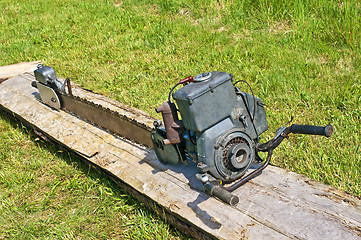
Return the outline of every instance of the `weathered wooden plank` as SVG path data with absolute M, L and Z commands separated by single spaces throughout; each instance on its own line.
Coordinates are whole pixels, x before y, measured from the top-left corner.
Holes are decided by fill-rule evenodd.
M 39 63 L 41 63 L 41 61 L 34 61 L 32 62 L 23 62 L 11 65 L 4 66 L 0 66 L 0 83 L 4 80 L 5 80 L 12 77 L 26 72 L 30 72 L 34 71 Z
M 148 204 L 148 206 L 159 212 L 165 212 L 166 218 L 183 231 L 198 238 L 205 237 L 212 237 L 222 239 L 238 239 L 243 238 L 258 239 L 263 238 L 280 239 L 284 238 L 307 239 L 355 239 L 360 238 L 361 230 L 361 200 L 320 183 L 311 180 L 301 175 L 271 166 L 259 176 L 234 192 L 240 197 L 240 202 L 236 208 L 227 205 L 203 193 L 201 184 L 194 177 L 196 170 L 195 166 L 171 165 L 164 166 L 157 160 L 154 152 L 141 146 L 111 135 L 62 111 L 55 111 L 45 106 L 38 101 L 37 90 L 29 86 L 34 77 L 30 74 L 24 74 L 7 80 L 0 85 L 0 104 L 2 108 L 13 113 L 27 123 L 59 143 L 78 153 L 84 158 L 105 170 L 116 178 L 126 190 Z M 74 94 L 81 96 L 100 104 L 133 117 L 147 124 L 151 124 L 153 120 L 149 115 L 135 109 L 127 113 L 127 107 L 103 96 L 75 87 Z M 65 129 L 70 129 L 74 130 L 73 134 L 69 134 Z

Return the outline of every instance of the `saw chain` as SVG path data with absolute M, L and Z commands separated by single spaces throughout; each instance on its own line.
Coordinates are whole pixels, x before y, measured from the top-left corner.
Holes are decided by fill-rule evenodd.
M 73 95 L 69 79 L 68 78 L 62 83 L 56 77 L 54 69 L 48 66 L 38 65 L 38 68 L 33 72 L 37 81 L 32 82 L 32 86 L 38 88 L 42 102 L 51 107 L 58 110 L 61 109 L 87 122 L 111 133 L 120 136 L 149 148 L 152 148 L 152 143 L 150 135 L 152 128 L 143 123 L 119 113 L 119 112 L 107 108 L 81 97 Z M 67 85 L 68 93 L 66 93 L 65 88 Z

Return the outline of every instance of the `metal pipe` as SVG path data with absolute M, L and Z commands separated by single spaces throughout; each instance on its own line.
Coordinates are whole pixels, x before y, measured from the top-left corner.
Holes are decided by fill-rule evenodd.
M 72 96 L 73 94 L 72 93 L 72 89 L 71 85 L 70 80 L 69 78 L 66 78 L 64 82 L 64 87 L 66 85 L 68 90 L 68 94 Z

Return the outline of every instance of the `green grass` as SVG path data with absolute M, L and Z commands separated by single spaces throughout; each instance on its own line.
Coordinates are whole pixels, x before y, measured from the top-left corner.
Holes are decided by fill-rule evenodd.
M 97 239 L 186 239 L 175 230 L 171 228 L 158 217 L 151 213 L 140 203 L 101 173 L 73 156 L 55 146 L 40 139 L 36 135 L 20 125 L 17 125 L 7 117 L 1 116 L 0 121 L 0 163 L 0 239 Z
M 68 77 L 85 87 L 106 95 L 126 104 L 142 109 L 157 117 L 153 109 L 164 101 L 170 88 L 179 80 L 187 76 L 214 70 L 232 73 L 236 79 L 244 79 L 250 83 L 254 91 L 267 105 L 268 120 L 270 129 L 263 139 L 269 139 L 277 128 L 294 116 L 294 123 L 324 125 L 331 123 L 335 128 L 335 134 L 330 138 L 293 135 L 274 152 L 273 164 L 295 171 L 360 197 L 361 193 L 360 175 L 361 169 L 361 52 L 361 4 L 357 1 L 283 1 L 279 0 L 259 1 L 192 1 L 188 0 L 168 1 L 94 1 L 58 0 L 19 1 L 1 0 L 0 5 L 0 66 L 25 61 L 41 60 L 47 65 L 53 66 L 59 76 Z M 9 148 L 18 146 L 16 140 L 11 137 L 21 135 L 25 139 L 23 156 L 19 147 L 12 151 L 16 156 L 1 155 L 1 179 L 9 179 L 15 171 L 19 179 L 10 185 L 0 182 L 0 192 L 6 192 L 25 187 L 29 179 L 36 179 L 30 186 L 35 189 L 42 185 L 36 177 L 36 170 L 22 170 L 23 161 L 36 158 L 38 152 L 50 151 L 52 155 L 43 154 L 38 165 L 43 167 L 43 161 L 53 160 L 44 167 L 67 168 L 69 172 L 78 171 L 81 181 L 96 181 L 74 165 L 66 153 L 58 154 L 51 146 L 43 147 L 18 128 L 12 129 L 7 120 L 2 119 L 1 150 L 5 155 Z M 53 194 L 51 190 L 57 182 L 61 182 L 54 190 L 66 188 L 66 179 L 73 179 L 73 175 L 63 174 L 64 182 L 55 179 L 45 192 L 34 191 L 29 200 L 34 209 L 34 215 L 9 207 L 9 217 L 2 217 L 0 224 L 17 230 L 7 232 L 8 236 L 19 234 L 32 238 L 27 232 L 39 225 L 24 228 L 15 224 L 10 216 L 18 211 L 26 218 L 33 217 L 40 221 L 47 211 L 36 207 L 45 196 L 64 205 L 61 195 Z M 137 221 L 152 221 L 157 218 L 149 213 L 143 218 L 142 211 L 129 211 Z M 66 234 L 85 237 L 85 232 L 71 227 L 61 227 L 59 222 L 58 228 Z M 82 209 L 85 205 L 67 205 L 67 211 Z M 102 178 L 96 184 L 104 188 L 109 186 L 108 180 Z M 16 194 L 3 199 L 16 206 Z M 112 231 L 108 229 L 100 232 L 110 239 Z M 120 233 L 132 231 L 132 227 L 124 226 Z M 104 217 L 112 218 L 112 211 L 104 211 Z M 122 195 L 121 191 L 112 185 L 112 191 Z M 111 201 L 98 206 L 116 206 Z M 167 226 L 158 220 L 152 226 Z M 61 214 L 62 208 L 53 210 L 54 215 Z M 63 220 L 59 216 L 58 221 L 71 221 L 71 218 Z M 105 229 L 113 224 L 104 223 Z M 79 184 L 75 179 L 74 187 Z M 10 168 L 10 164 L 18 164 Z M 139 205 L 135 200 L 132 204 Z

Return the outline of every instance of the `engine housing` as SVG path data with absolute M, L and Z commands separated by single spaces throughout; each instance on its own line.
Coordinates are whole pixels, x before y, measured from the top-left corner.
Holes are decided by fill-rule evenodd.
M 240 91 L 233 83 L 233 76 L 227 73 L 214 71 L 210 73 L 204 73 L 199 75 L 194 78 L 194 82 L 189 83 L 178 90 L 172 95 L 178 107 L 181 118 L 182 128 L 177 121 L 177 128 L 181 141 L 176 144 L 169 144 L 165 141 L 166 133 L 163 126 L 157 126 L 152 135 L 155 151 L 159 159 L 164 163 L 176 163 L 191 160 L 197 163 L 199 171 L 209 173 L 218 179 L 227 182 L 233 181 L 241 177 L 247 170 L 255 159 L 255 147 L 261 134 L 268 129 L 266 114 L 261 100 L 253 95 Z

